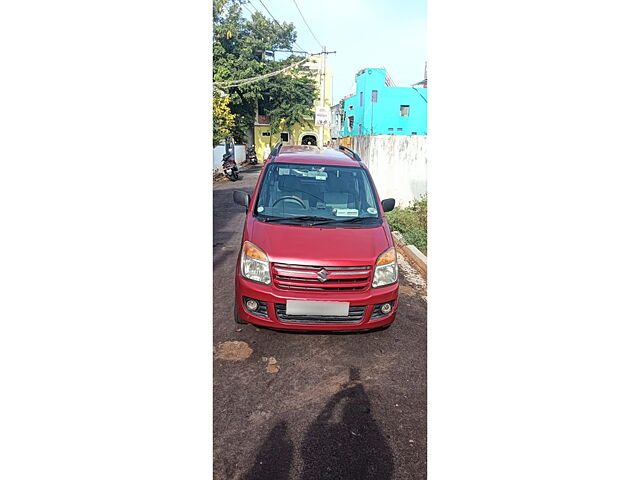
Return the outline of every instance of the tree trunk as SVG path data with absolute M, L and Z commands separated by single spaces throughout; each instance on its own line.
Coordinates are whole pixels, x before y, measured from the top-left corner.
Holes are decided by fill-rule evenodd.
M 254 136 L 255 131 L 253 126 L 249 128 L 248 128 L 246 133 L 247 143 L 247 147 L 249 147 L 253 145 L 255 145 L 255 134 Z

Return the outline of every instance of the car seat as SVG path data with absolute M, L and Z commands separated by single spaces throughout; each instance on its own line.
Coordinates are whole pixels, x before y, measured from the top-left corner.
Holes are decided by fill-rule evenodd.
M 328 183 L 327 188 L 328 191 L 324 193 L 324 198 L 326 206 L 330 208 L 355 208 L 354 180 L 348 173 L 344 173 L 339 177 L 332 172 L 329 176 L 327 180 Z

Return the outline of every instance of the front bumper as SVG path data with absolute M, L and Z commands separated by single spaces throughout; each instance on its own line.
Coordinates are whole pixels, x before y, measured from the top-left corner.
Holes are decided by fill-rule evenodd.
M 377 288 L 369 288 L 362 291 L 306 291 L 286 290 L 248 280 L 236 273 L 235 290 L 235 300 L 239 316 L 243 320 L 254 325 L 274 328 L 278 329 L 340 331 L 372 329 L 387 326 L 394 321 L 396 315 L 399 283 Z M 359 321 L 352 323 L 324 322 L 322 317 L 309 317 L 309 322 L 298 320 L 294 322 L 282 320 L 277 313 L 276 305 L 286 304 L 287 300 L 341 301 L 350 303 L 352 307 L 364 306 L 364 313 Z M 266 303 L 267 309 L 266 316 L 258 315 L 248 311 L 242 297 L 248 297 Z M 372 319 L 374 305 L 393 301 L 393 307 L 389 315 Z

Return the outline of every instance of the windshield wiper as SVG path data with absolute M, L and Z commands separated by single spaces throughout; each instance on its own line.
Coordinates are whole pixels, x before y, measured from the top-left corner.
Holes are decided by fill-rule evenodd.
M 342 223 L 356 223 L 365 220 L 376 220 L 379 218 L 377 217 L 355 217 L 345 220 L 337 220 L 337 222 Z
M 328 222 L 334 222 L 335 220 L 325 217 L 313 216 L 307 215 L 302 216 L 286 217 L 268 217 L 263 220 L 266 222 L 271 222 L 294 221 L 311 221 L 323 223 Z
M 357 223 L 366 220 L 378 220 L 378 217 L 354 217 L 346 220 L 308 215 L 303 216 L 283 217 L 267 217 L 262 220 L 265 222 L 271 222 L 278 223 L 290 221 L 296 222 L 313 222 L 309 225 L 317 225 L 335 223 L 341 224 L 342 223 Z

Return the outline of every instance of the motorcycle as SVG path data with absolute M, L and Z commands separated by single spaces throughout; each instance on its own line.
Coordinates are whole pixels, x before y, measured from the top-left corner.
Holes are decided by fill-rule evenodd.
M 236 163 L 231 154 L 228 153 L 223 155 L 223 169 L 224 175 L 232 181 L 235 181 L 239 179 L 238 168 Z
M 258 163 L 255 148 L 256 147 L 252 146 L 247 150 L 247 160 L 251 165 L 255 165 Z

